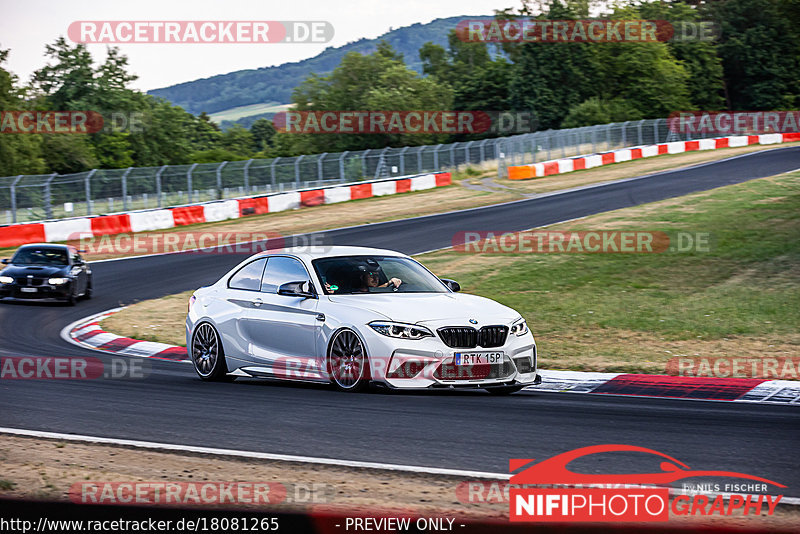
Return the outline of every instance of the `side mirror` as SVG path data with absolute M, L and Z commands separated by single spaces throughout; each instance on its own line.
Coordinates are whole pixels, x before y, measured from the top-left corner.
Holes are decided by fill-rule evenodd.
M 453 280 L 449 279 L 441 279 L 441 280 L 451 291 L 455 292 L 459 292 L 461 289 L 461 287 L 459 283 Z
M 313 287 L 309 281 L 298 281 L 294 282 L 289 282 L 281 285 L 278 290 L 278 294 L 280 295 L 305 298 L 317 298 L 317 297 L 313 290 Z
M 7 259 L 2 259 L 1 263 L 4 265 L 10 264 L 10 259 L 5 258 Z

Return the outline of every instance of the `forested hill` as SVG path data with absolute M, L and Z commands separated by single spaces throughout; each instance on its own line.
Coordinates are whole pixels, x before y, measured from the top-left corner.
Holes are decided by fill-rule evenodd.
M 375 39 L 362 39 L 337 48 L 329 48 L 313 58 L 293 63 L 287 63 L 279 66 L 237 71 L 150 91 L 152 95 L 164 98 L 194 114 L 202 112 L 212 113 L 239 106 L 268 102 L 289 103 L 293 89 L 311 73 L 326 74 L 336 67 L 347 52 L 355 51 L 365 54 L 375 52 L 379 40 L 386 40 L 397 51 L 403 54 L 406 64 L 417 72 L 421 72 L 421 63 L 418 52 L 423 43 L 430 41 L 446 47 L 448 33 L 460 20 L 477 17 L 456 16 L 444 19 L 438 19 L 426 24 L 417 23 L 410 26 L 394 29 Z

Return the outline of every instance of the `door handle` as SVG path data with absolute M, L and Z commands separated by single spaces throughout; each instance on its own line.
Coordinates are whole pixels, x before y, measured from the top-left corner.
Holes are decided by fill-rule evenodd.
M 256 307 L 260 307 L 263 303 L 263 301 L 259 298 L 258 298 L 253 301 L 252 302 L 253 306 Z
M 325 315 L 322 313 L 318 313 L 316 316 L 316 320 L 325 322 Z

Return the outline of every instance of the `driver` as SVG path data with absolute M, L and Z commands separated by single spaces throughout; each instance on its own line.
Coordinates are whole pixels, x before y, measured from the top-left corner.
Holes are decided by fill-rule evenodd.
M 362 292 L 369 292 L 370 288 L 374 287 L 378 287 L 380 288 L 392 286 L 396 289 L 402 284 L 402 280 L 398 278 L 394 277 L 390 279 L 384 284 L 379 284 L 380 277 L 378 271 L 370 271 L 364 270 L 360 272 L 361 286 L 355 291 Z

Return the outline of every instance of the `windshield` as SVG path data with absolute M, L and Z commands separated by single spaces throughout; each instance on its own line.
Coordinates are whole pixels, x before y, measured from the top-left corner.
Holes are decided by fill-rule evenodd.
M 11 263 L 21 265 L 32 264 L 55 265 L 61 266 L 68 265 L 68 257 L 66 249 L 56 248 L 25 248 L 17 251 L 12 258 Z
M 434 276 L 417 262 L 408 258 L 385 256 L 347 256 L 317 259 L 311 262 L 322 283 L 325 294 L 358 294 L 396 292 L 411 293 L 445 293 L 449 291 L 439 279 Z

